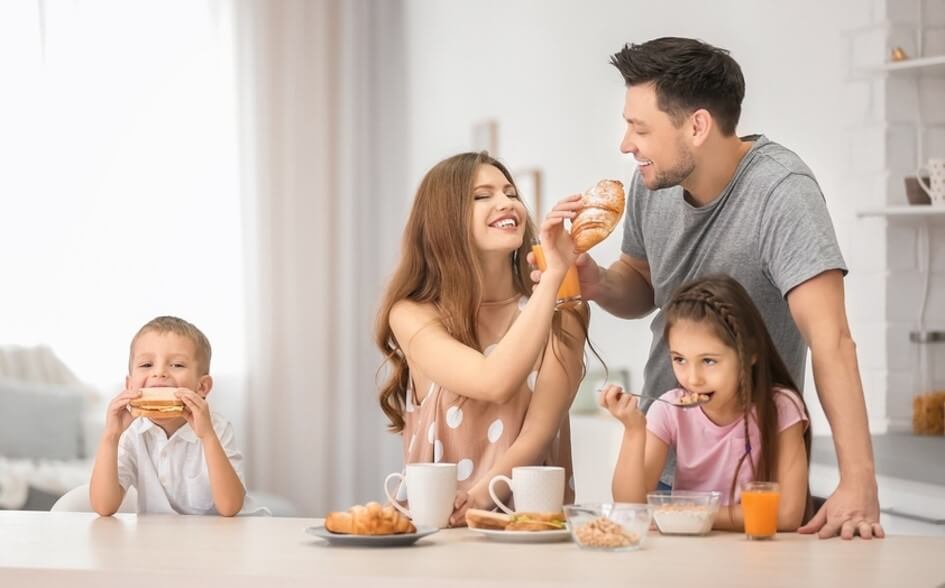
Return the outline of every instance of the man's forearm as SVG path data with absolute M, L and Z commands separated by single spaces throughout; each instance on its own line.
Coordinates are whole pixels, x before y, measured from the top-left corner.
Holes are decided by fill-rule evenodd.
M 854 342 L 849 336 L 843 336 L 833 345 L 814 344 L 811 349 L 814 379 L 819 398 L 831 427 L 842 479 L 867 477 L 875 481 L 875 469 L 867 415 Z
M 630 319 L 643 317 L 654 309 L 654 296 L 652 287 L 645 277 L 638 271 L 623 260 L 619 259 L 606 270 L 601 269 L 601 281 L 592 299 L 609 313 L 620 318 Z

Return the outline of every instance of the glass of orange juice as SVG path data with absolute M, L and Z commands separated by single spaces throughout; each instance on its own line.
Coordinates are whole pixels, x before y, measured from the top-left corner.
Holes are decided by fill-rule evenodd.
M 741 502 L 746 536 L 750 540 L 761 540 L 774 538 L 777 531 L 777 522 L 780 494 L 780 486 L 775 482 L 748 482 L 742 485 L 741 494 Z
M 581 294 L 579 280 L 576 265 L 572 265 L 566 274 L 558 290 L 556 305 L 561 306 L 573 305 L 581 301 Z M 532 245 L 532 251 L 535 257 L 538 268 L 542 271 L 546 270 L 547 264 L 540 244 L 536 243 Z

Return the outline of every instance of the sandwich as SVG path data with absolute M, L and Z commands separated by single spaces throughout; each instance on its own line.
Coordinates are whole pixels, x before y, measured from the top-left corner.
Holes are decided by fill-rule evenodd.
M 131 413 L 135 417 L 162 418 L 169 418 L 183 416 L 184 404 L 175 394 L 178 388 L 170 387 L 158 387 L 141 389 L 142 395 L 130 401 L 129 405 Z
M 468 509 L 466 513 L 465 518 L 468 527 L 473 528 L 496 530 L 505 530 L 511 521 L 511 515 L 499 512 L 479 509 Z
M 511 521 L 506 528 L 507 531 L 544 531 L 565 529 L 565 514 L 560 512 L 552 513 L 524 512 L 511 515 Z
M 511 515 L 498 512 L 476 509 L 469 509 L 466 513 L 466 524 L 471 528 L 511 531 L 548 531 L 566 529 L 564 514 L 559 512 L 554 513 L 520 512 Z

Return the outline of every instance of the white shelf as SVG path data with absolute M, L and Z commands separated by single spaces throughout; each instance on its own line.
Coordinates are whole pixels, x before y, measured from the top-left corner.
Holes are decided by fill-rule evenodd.
M 927 220 L 931 222 L 945 222 L 945 206 L 919 205 L 902 205 L 898 206 L 891 206 L 880 208 L 857 210 L 856 214 L 858 218 L 879 217 L 884 217 L 891 221 L 919 222 L 917 221 Z
M 873 71 L 893 74 L 897 73 L 917 75 L 924 73 L 936 75 L 945 75 L 945 55 L 917 58 L 896 62 L 892 62 L 873 68 Z

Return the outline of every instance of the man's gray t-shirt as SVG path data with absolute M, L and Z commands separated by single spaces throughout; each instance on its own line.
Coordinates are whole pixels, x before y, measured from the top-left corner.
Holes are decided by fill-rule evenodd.
M 795 153 L 762 136 L 756 136 L 752 147 L 739 164 L 731 182 L 714 201 L 700 208 L 687 203 L 681 186 L 650 192 L 636 174 L 629 189 L 622 252 L 649 264 L 656 308 L 663 309 L 678 286 L 711 273 L 729 274 L 744 286 L 763 316 L 768 329 L 797 386 L 803 387 L 807 346 L 791 316 L 786 298 L 790 289 L 828 270 L 846 270 L 822 192 L 810 170 Z M 643 395 L 653 398 L 677 386 L 663 334 L 665 317 L 660 309 L 651 324 L 652 344 L 644 375 Z

